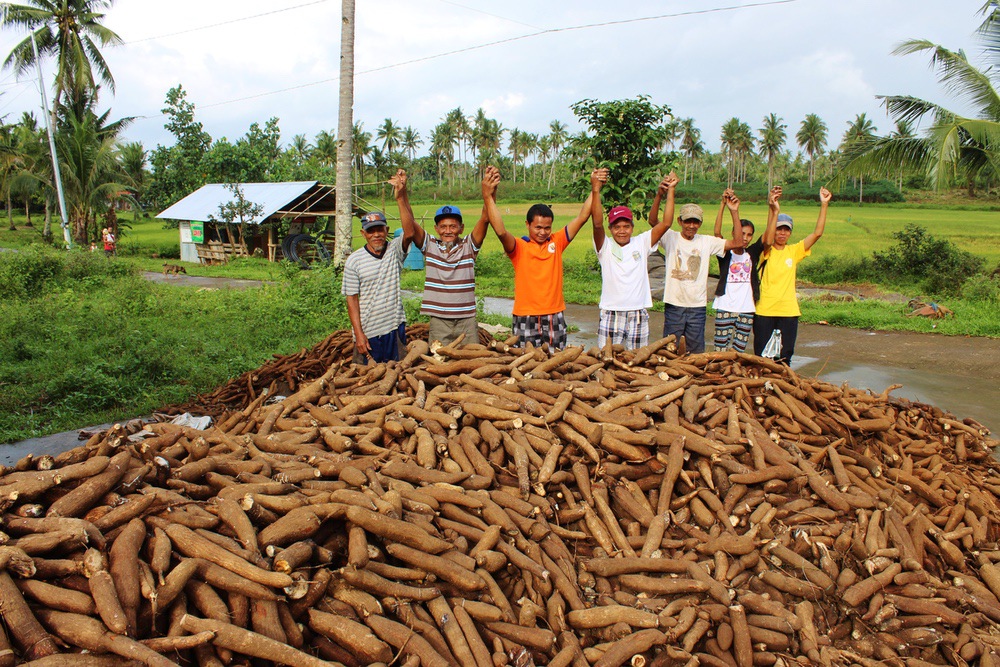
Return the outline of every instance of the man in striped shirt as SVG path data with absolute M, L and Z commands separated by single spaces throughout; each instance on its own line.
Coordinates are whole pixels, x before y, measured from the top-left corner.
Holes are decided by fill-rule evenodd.
M 464 225 L 461 211 L 458 207 L 447 205 L 440 207 L 434 216 L 436 237 L 432 237 L 416 224 L 410 207 L 399 207 L 404 234 L 412 235 L 414 244 L 424 253 L 426 273 L 421 313 L 430 317 L 428 341 L 439 341 L 444 344 L 452 342 L 462 335 L 465 343 L 478 343 L 478 327 L 476 317 L 475 278 L 475 261 L 486 235 L 490 216 L 500 216 L 495 199 L 500 178 L 499 171 L 494 167 L 487 167 L 482 181 L 483 211 L 471 233 L 463 238 Z

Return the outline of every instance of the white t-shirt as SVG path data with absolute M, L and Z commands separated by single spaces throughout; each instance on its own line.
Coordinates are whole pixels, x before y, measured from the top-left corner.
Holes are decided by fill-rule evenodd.
M 713 306 L 715 310 L 736 313 L 755 313 L 755 307 L 751 282 L 751 275 L 753 268 L 753 263 L 749 254 L 745 252 L 740 254 L 732 253 L 728 271 L 728 275 L 724 294 L 715 298 Z
M 652 304 L 647 267 L 648 256 L 655 250 L 651 243 L 651 231 L 647 231 L 639 235 L 631 238 L 628 244 L 620 246 L 610 235 L 606 236 L 601 249 L 597 251 L 602 273 L 602 292 L 599 305 L 602 310 L 617 311 L 630 311 L 650 308 Z
M 664 302 L 671 305 L 683 307 L 705 307 L 707 303 L 707 280 L 711 255 L 722 256 L 725 252 L 725 239 L 698 234 L 690 241 L 684 239 L 678 231 L 667 230 L 658 243 L 663 247 L 666 260 Z

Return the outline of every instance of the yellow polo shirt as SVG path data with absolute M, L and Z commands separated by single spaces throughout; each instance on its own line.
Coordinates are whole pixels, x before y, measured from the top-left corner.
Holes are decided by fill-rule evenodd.
M 811 254 L 811 249 L 807 250 L 803 241 L 779 249 L 772 247 L 762 255 L 761 261 L 767 261 L 761 276 L 760 291 L 760 298 L 756 306 L 756 314 L 774 317 L 786 317 L 799 316 L 801 312 L 797 301 L 795 288 L 797 264 Z

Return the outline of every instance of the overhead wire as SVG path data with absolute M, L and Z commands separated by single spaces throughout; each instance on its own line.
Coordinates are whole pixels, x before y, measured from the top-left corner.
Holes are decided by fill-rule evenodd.
M 740 10 L 795 3 L 800 0 L 766 0 L 754 3 L 686 11 L 645 17 L 632 18 L 538 30 L 534 32 L 443 52 L 355 72 L 355 77 L 364 75 L 478 50 L 525 40 L 545 35 L 650 21 Z M 334 82 L 340 80 L 338 76 L 228 100 L 199 105 L 201 109 L 222 106 Z
M 278 9 L 228 20 L 187 29 L 171 33 L 132 40 L 122 42 L 123 45 L 133 44 L 178 36 L 237 23 L 294 10 L 310 6 L 328 2 L 331 0 L 313 0 L 313 1 Z

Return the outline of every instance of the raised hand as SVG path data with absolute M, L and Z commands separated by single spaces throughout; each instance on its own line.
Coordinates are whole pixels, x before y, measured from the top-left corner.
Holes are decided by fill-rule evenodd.
M 821 187 L 819 196 L 821 204 L 829 204 L 832 200 L 832 193 L 826 187 Z

